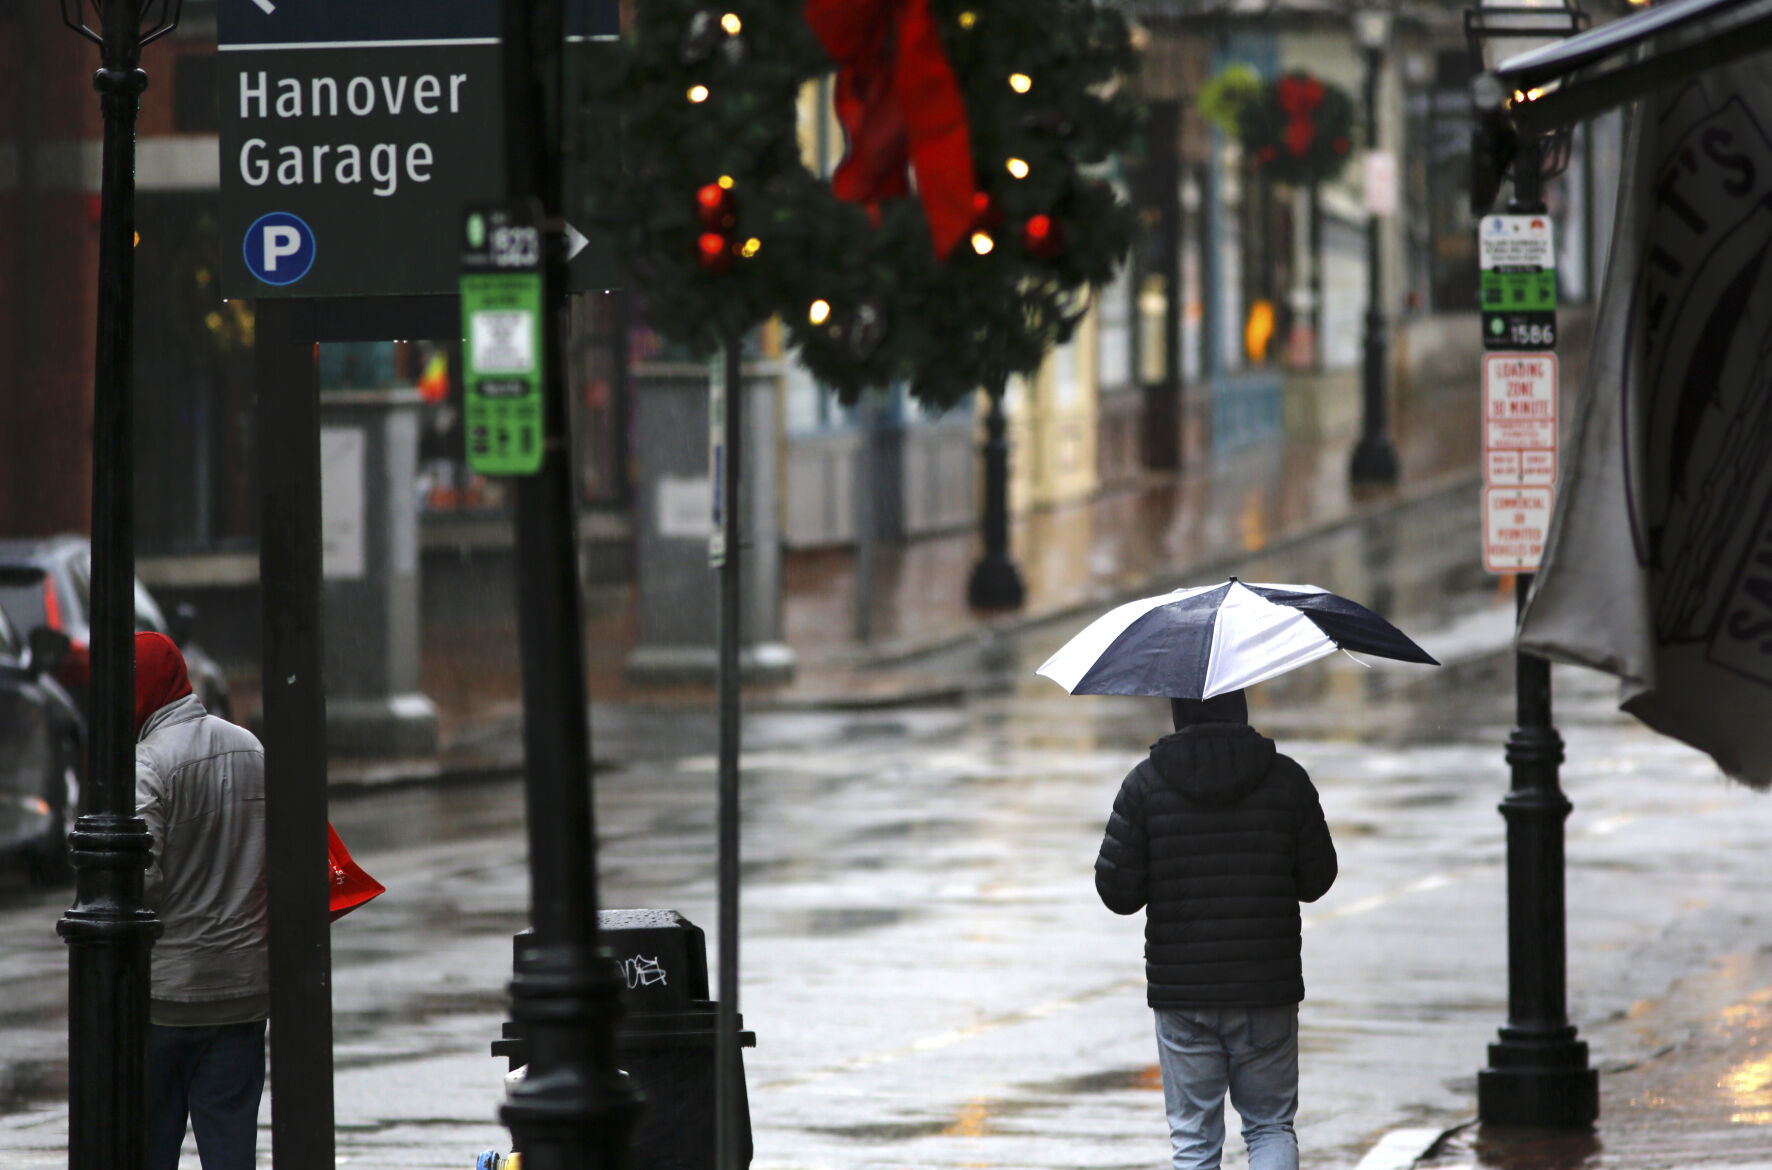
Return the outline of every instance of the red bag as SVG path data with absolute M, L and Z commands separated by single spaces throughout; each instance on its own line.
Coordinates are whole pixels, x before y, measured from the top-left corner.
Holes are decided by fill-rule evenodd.
M 330 919 L 334 921 L 384 892 L 386 888 L 355 863 L 333 827 L 329 822 L 330 902 Z

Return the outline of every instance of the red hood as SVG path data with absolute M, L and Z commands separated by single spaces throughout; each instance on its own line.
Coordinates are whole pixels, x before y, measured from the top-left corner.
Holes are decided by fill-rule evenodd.
M 152 632 L 140 632 L 135 635 L 136 732 L 139 737 L 142 727 L 161 708 L 192 693 L 185 662 L 177 646 L 165 635 Z

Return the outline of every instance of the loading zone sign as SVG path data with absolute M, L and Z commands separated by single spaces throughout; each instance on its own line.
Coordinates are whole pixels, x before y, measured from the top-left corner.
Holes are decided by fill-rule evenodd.
M 1493 573 L 1537 572 L 1553 509 L 1557 464 L 1558 363 L 1555 353 L 1527 352 L 1486 353 L 1482 358 L 1483 414 L 1483 556 L 1486 569 Z

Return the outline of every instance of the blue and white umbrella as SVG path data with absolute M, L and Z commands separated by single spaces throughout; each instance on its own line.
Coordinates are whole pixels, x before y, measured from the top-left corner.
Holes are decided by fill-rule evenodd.
M 1362 606 L 1314 585 L 1244 583 L 1234 578 L 1221 584 L 1183 589 L 1121 605 L 1089 624 L 1037 670 L 1073 694 L 1113 694 L 1205 699 L 1264 681 L 1342 649 L 1408 662 L 1437 665 L 1436 661 L 1387 620 Z

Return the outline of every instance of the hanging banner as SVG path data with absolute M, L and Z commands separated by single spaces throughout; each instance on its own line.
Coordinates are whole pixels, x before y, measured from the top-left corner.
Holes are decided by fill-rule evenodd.
M 1583 394 L 1544 563 L 1522 620 L 1520 648 L 1556 661 L 1582 664 L 1619 677 L 1621 707 L 1652 727 L 1708 752 L 1729 775 L 1759 787 L 1772 780 L 1772 553 L 1772 384 L 1766 312 L 1772 295 L 1772 80 L 1758 58 L 1710 69 L 1644 98 L 1630 119 L 1618 212 Z

